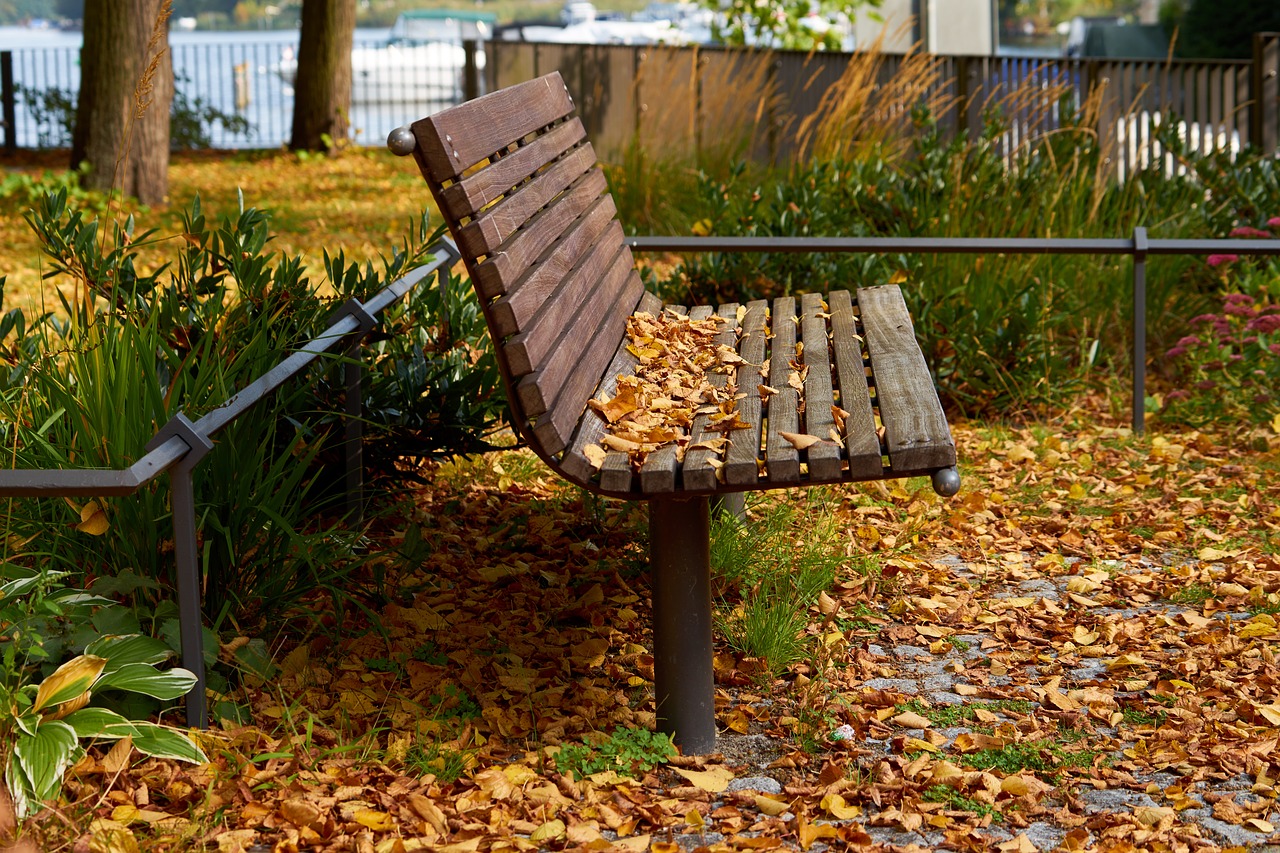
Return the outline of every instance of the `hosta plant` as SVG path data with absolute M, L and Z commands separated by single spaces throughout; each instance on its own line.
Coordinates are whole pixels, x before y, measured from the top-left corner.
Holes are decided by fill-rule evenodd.
M 194 675 L 183 668 L 157 669 L 173 652 L 164 642 L 142 635 L 97 635 L 91 625 L 96 611 L 120 607 L 113 600 L 59 585 L 57 573 L 27 572 L 7 564 L 2 574 L 10 579 L 0 585 L 0 626 L 9 637 L 0 659 L 0 748 L 4 754 L 4 779 L 19 819 L 38 811 L 43 803 L 58 796 L 66 770 L 82 756 L 84 741 L 131 739 L 133 746 L 146 755 L 199 763 L 207 760 L 200 748 L 181 731 L 151 722 L 134 720 L 95 702 L 112 694 L 139 694 L 167 702 L 181 697 L 196 684 Z M 46 674 L 51 651 L 78 649 L 78 653 Z

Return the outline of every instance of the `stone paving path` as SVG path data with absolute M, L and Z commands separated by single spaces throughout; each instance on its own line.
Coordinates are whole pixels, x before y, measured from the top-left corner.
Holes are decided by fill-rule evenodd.
M 862 689 L 887 691 L 919 700 L 930 709 L 953 705 L 999 707 L 972 689 L 960 672 L 991 653 L 991 635 L 976 629 L 949 637 L 953 648 L 939 655 L 920 645 L 887 641 L 868 645 L 867 651 L 894 675 L 864 681 Z M 1197 783 L 1189 787 L 1176 817 L 1181 824 L 1196 824 L 1203 841 L 1189 849 L 1204 850 L 1222 849 L 1280 853 L 1280 831 L 1268 834 L 1216 818 L 1214 804 L 1223 798 L 1245 807 L 1263 802 L 1263 798 L 1252 792 L 1254 780 L 1244 773 L 1231 778 Z M 1179 775 L 1172 772 L 1136 773 L 1125 787 L 1077 788 L 1086 816 L 1168 807 L 1169 799 L 1151 797 L 1179 784 Z M 980 831 L 987 849 L 1025 853 L 1030 850 L 1110 849 L 1115 840 L 1093 836 L 1069 838 L 1067 829 L 1044 819 L 1013 829 L 994 822 Z M 732 748 L 726 748 L 726 761 L 738 774 L 721 801 L 712 804 L 713 809 L 736 791 L 783 794 L 780 774 L 771 774 L 768 765 L 781 751 L 778 743 L 762 735 L 737 736 Z M 878 844 L 906 850 L 930 850 L 944 843 L 943 833 L 920 830 L 912 832 L 869 823 L 873 810 L 853 820 Z M 1065 598 L 1070 575 L 1031 578 L 998 593 L 996 597 L 1034 597 L 1055 601 Z M 1063 673 L 1057 688 L 1062 692 L 1101 685 L 1108 674 L 1102 661 L 1086 659 Z M 1084 745 L 1105 751 L 1110 759 L 1124 761 L 1124 751 L 1135 744 L 1116 729 L 1094 723 Z M 1023 667 L 1016 685 L 1011 675 L 990 674 L 986 688 L 1006 686 L 1037 709 L 1041 704 L 1033 698 L 1037 675 L 1034 667 Z M 878 756 L 895 754 L 893 740 L 900 734 L 923 739 L 926 730 L 899 730 L 893 738 L 865 740 L 858 745 L 861 766 L 874 766 Z M 1097 617 L 1112 613 L 1124 618 L 1186 610 L 1165 601 L 1124 609 L 1114 607 L 1092 610 Z M 683 849 L 711 846 L 724 838 L 712 831 L 676 837 Z M 975 729 L 957 726 L 932 729 L 935 744 L 943 736 L 942 750 Z M 980 580 L 971 567 L 956 559 L 952 567 L 957 580 Z M 1252 813 L 1280 827 L 1280 808 L 1273 797 L 1267 810 Z M 819 840 L 808 849 L 816 851 L 841 849 Z M 1248 619 L 1248 613 L 1220 614 L 1216 618 Z M 754 767 L 743 757 L 754 754 Z M 721 739 L 727 745 L 733 734 Z

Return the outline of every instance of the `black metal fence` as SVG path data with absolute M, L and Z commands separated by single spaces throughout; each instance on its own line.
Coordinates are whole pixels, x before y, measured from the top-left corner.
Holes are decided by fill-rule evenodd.
M 980 131 L 988 111 L 999 111 L 1008 123 L 1007 151 L 1061 126 L 1086 104 L 1097 134 L 1121 178 L 1143 168 L 1173 168 L 1172 154 L 1159 138 L 1160 127 L 1173 131 L 1190 151 L 1236 151 L 1247 142 L 1268 153 L 1280 149 L 1280 33 L 1256 34 L 1252 60 L 1152 60 L 962 56 L 932 56 L 929 87 L 912 95 L 947 107 L 937 119 L 950 130 Z M 613 159 L 637 137 L 648 149 L 676 155 L 695 155 L 736 136 L 748 139 L 756 157 L 777 160 L 792 156 L 802 145 L 806 121 L 818 114 L 824 97 L 840 84 L 851 61 L 876 62 L 868 88 L 880 89 L 902 70 L 908 58 L 897 54 L 854 54 L 727 50 L 722 48 L 547 44 L 494 42 L 487 45 L 486 84 L 491 91 L 558 70 L 576 97 L 578 111 L 599 153 Z M 912 103 L 885 105 L 905 115 Z
M 173 42 L 170 46 L 175 80 L 175 108 L 201 120 L 201 135 L 192 147 L 240 149 L 278 147 L 289 142 L 294 97 L 292 83 L 298 46 L 295 34 L 266 39 Z M 384 40 L 360 39 L 353 50 L 351 130 L 358 144 L 382 145 L 390 131 L 478 92 L 479 75 L 471 74 L 472 89 L 468 90 L 468 68 L 483 67 L 483 47 L 474 42 L 403 46 L 393 45 Z M 3 109 L 5 150 L 68 147 L 80 81 L 79 47 L 40 47 L 0 51 L 0 103 Z M 220 115 L 242 120 L 248 127 L 242 130 L 213 116 Z

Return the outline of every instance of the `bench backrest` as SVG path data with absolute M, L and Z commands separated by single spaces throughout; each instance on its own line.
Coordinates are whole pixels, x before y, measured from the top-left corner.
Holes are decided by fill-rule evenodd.
M 417 144 L 415 156 L 464 259 L 487 321 L 520 433 L 543 456 L 554 456 L 566 447 L 624 332 L 625 323 L 644 292 L 600 169 L 559 72 L 439 112 L 412 125 Z

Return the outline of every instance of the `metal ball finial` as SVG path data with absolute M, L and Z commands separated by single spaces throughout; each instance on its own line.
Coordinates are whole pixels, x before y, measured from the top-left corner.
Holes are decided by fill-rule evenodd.
M 955 466 L 934 471 L 932 475 L 932 485 L 936 493 L 944 497 L 952 497 L 960 491 L 961 479 Z
M 392 131 L 387 138 L 387 146 L 392 153 L 398 156 L 407 156 L 413 153 L 416 143 L 416 139 L 408 126 L 402 126 Z

